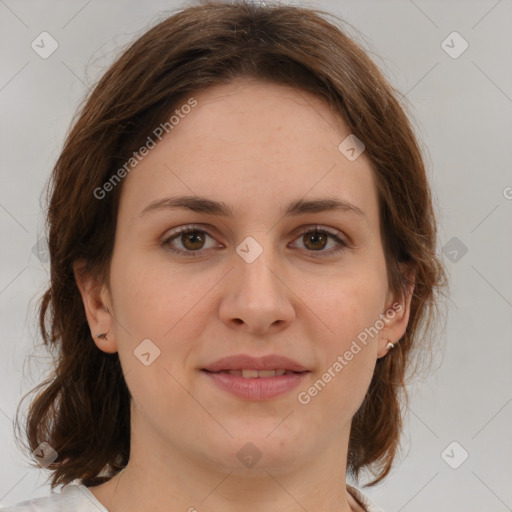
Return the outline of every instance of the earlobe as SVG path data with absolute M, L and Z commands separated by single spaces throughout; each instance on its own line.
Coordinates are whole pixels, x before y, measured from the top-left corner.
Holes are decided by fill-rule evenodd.
M 113 318 L 109 309 L 105 304 L 101 294 L 108 295 L 108 291 L 86 270 L 86 264 L 83 262 L 77 262 L 73 265 L 73 269 L 76 283 L 81 295 L 86 316 L 93 340 L 100 350 L 109 353 L 113 353 L 117 352 L 117 345 L 114 334 L 113 325 Z
M 378 350 L 377 355 L 377 359 L 379 359 L 387 355 L 390 351 L 394 349 L 397 343 L 395 341 L 395 343 L 390 339 L 384 340 L 386 339 L 381 339 L 379 342 Z

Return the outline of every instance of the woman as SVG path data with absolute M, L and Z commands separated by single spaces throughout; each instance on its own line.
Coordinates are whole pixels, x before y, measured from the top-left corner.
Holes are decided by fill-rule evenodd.
M 445 273 L 436 253 L 436 223 L 428 181 L 416 138 L 393 90 L 363 50 L 320 12 L 295 7 L 224 3 L 191 7 L 164 20 L 137 40 L 109 69 L 91 93 L 73 127 L 54 169 L 48 217 L 52 281 L 41 302 L 40 323 L 45 342 L 59 354 L 53 377 L 42 384 L 30 407 L 26 427 L 29 448 L 38 463 L 53 472 L 51 486 L 65 485 L 64 490 L 5 510 L 129 511 L 300 510 L 331 512 L 380 510 L 360 491 L 344 482 L 368 470 L 376 484 L 388 475 L 399 444 L 406 377 L 414 348 L 428 342 L 428 326 L 435 320 L 436 294 L 444 285 Z

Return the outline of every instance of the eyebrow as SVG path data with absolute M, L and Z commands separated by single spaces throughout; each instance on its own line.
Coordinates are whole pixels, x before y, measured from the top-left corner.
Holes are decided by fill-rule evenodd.
M 208 198 L 195 195 L 183 196 L 168 197 L 154 201 L 149 204 L 139 213 L 139 218 L 153 211 L 164 210 L 185 209 L 193 212 L 210 214 L 217 216 L 234 218 L 233 207 L 223 202 L 219 202 Z M 326 197 L 309 200 L 300 199 L 289 203 L 286 207 L 283 213 L 284 216 L 294 216 L 329 211 L 336 211 L 351 212 L 363 217 L 365 217 L 365 213 L 357 206 L 347 201 L 334 197 Z

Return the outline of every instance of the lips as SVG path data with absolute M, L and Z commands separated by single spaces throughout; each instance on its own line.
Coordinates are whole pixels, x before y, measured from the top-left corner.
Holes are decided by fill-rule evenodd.
M 285 369 L 267 370 L 241 369 L 243 370 L 230 370 L 226 371 L 216 372 L 214 373 L 226 373 L 232 375 L 240 376 L 244 378 L 266 378 L 284 375 L 284 374 L 289 373 L 295 373 Z
M 285 395 L 301 384 L 310 372 L 307 368 L 295 361 L 280 355 L 269 355 L 257 358 L 246 355 L 237 355 L 221 359 L 202 369 L 203 375 L 219 389 L 239 399 L 255 401 L 271 400 Z
M 215 373 L 227 373 L 240 376 L 247 378 L 261 378 L 279 376 L 288 373 L 298 373 L 310 371 L 307 368 L 295 361 L 286 357 L 278 355 L 269 355 L 257 358 L 243 354 L 223 358 L 218 360 L 213 363 L 206 366 L 203 370 Z

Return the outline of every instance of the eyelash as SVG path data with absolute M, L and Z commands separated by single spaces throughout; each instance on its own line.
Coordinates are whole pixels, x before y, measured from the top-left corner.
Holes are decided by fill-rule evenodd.
M 204 233 L 213 238 L 207 231 L 199 227 L 191 225 L 187 226 L 180 226 L 173 232 L 171 236 L 166 238 L 161 244 L 165 249 L 175 254 L 190 257 L 194 257 L 205 251 L 201 249 L 195 251 L 185 251 L 173 248 L 170 244 L 173 240 L 178 238 L 182 235 L 194 232 Z M 324 234 L 335 240 L 339 245 L 339 247 L 328 251 L 320 251 L 306 250 L 307 252 L 314 253 L 320 253 L 320 257 L 326 257 L 334 255 L 351 246 L 348 243 L 337 236 L 338 233 L 332 232 L 324 228 L 317 226 L 306 226 L 298 233 L 296 238 L 308 233 Z

